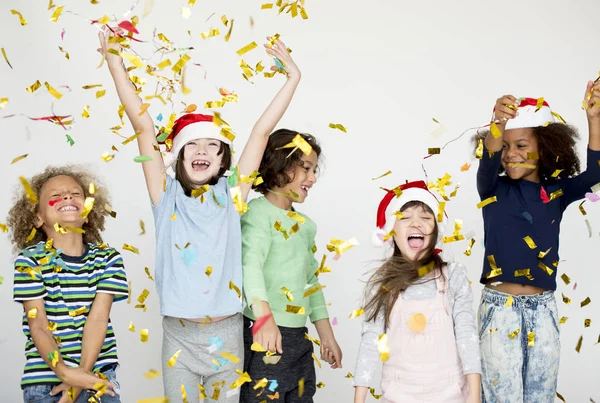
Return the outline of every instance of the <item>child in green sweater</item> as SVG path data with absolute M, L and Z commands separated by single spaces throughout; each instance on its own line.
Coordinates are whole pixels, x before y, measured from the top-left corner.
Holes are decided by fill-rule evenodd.
M 316 275 L 319 264 L 314 256 L 316 225 L 310 218 L 293 210 L 292 203 L 304 203 L 311 188 L 317 181 L 316 174 L 321 149 L 313 136 L 282 129 L 275 131 L 270 137 L 259 170 L 264 181 L 255 188 L 265 196 L 250 201 L 248 212 L 241 217 L 243 243 L 242 254 L 244 295 L 246 300 L 244 319 L 245 370 L 254 381 L 242 387 L 241 402 L 259 402 L 265 400 L 265 394 L 278 392 L 280 400 L 287 401 L 293 396 L 294 402 L 312 402 L 316 389 L 313 346 L 311 341 L 307 338 L 306 317 L 313 321 L 320 338 L 322 359 L 328 362 L 332 368 L 341 368 L 342 353 L 335 339 L 328 317 L 325 299 Z M 256 383 L 266 378 L 269 382 L 267 393 L 255 387 Z M 289 148 L 290 144 L 300 145 L 299 149 Z

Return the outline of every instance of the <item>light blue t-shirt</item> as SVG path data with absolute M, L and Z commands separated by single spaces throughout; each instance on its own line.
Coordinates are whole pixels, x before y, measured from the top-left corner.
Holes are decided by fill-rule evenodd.
M 181 318 L 199 318 L 225 316 L 241 312 L 242 304 L 235 287 L 241 291 L 242 284 L 241 237 L 240 216 L 232 202 L 227 178 L 223 177 L 204 194 L 204 203 L 201 198 L 187 197 L 180 183 L 167 175 L 166 191 L 162 194 L 158 206 L 153 207 L 156 231 L 156 285 L 160 300 L 160 315 Z

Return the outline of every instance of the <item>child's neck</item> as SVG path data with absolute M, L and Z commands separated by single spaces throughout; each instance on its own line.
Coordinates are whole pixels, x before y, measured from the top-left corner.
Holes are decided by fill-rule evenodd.
M 47 231 L 48 237 L 53 239 L 53 248 L 61 250 L 63 254 L 70 256 L 76 257 L 81 256 L 85 253 L 86 247 L 84 243 L 82 234 L 70 231 L 65 234 L 57 234 L 52 227 L 52 231 Z
M 292 210 L 292 202 L 285 196 L 280 191 L 274 192 L 276 191 L 271 191 L 266 193 L 265 197 L 270 203 L 279 208 L 285 210 Z

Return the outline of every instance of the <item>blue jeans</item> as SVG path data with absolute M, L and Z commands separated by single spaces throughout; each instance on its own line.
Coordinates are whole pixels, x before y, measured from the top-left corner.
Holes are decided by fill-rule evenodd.
M 522 296 L 515 296 L 484 288 L 479 309 L 479 329 L 482 364 L 482 403 L 551 403 L 555 401 L 560 357 L 559 322 L 556 303 L 553 291 L 547 291 L 540 295 Z
M 55 396 L 50 396 L 50 391 L 59 384 L 44 384 L 40 385 L 34 385 L 23 387 L 23 395 L 24 403 L 56 403 L 61 399 L 62 392 Z M 109 396 L 108 394 L 104 394 L 100 399 L 102 403 L 121 403 L 119 395 L 120 395 L 119 385 L 116 379 L 116 367 L 101 371 L 106 376 L 108 381 L 115 385 L 114 392 L 116 396 Z M 82 391 L 74 403 L 87 403 L 90 397 L 94 396 L 95 392 L 93 391 Z

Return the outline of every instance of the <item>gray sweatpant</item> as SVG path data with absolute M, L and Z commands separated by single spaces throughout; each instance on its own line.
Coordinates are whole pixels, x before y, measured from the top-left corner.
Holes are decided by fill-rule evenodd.
M 203 324 L 171 317 L 163 317 L 163 335 L 162 358 L 164 392 L 171 402 L 182 401 L 182 392 L 181 385 L 184 385 L 188 401 L 193 402 L 199 399 L 199 384 L 204 386 L 208 398 L 214 397 L 215 388 L 220 388 L 220 394 L 218 399 L 219 403 L 238 403 L 240 398 L 239 389 L 231 390 L 229 386 L 240 377 L 234 370 L 243 368 L 244 358 L 243 331 L 243 320 L 241 314 L 236 314 L 228 318 L 201 326 Z M 182 350 L 175 365 L 171 368 L 167 365 L 168 361 L 178 350 Z M 226 359 L 221 355 L 224 351 L 241 359 L 237 364 Z

